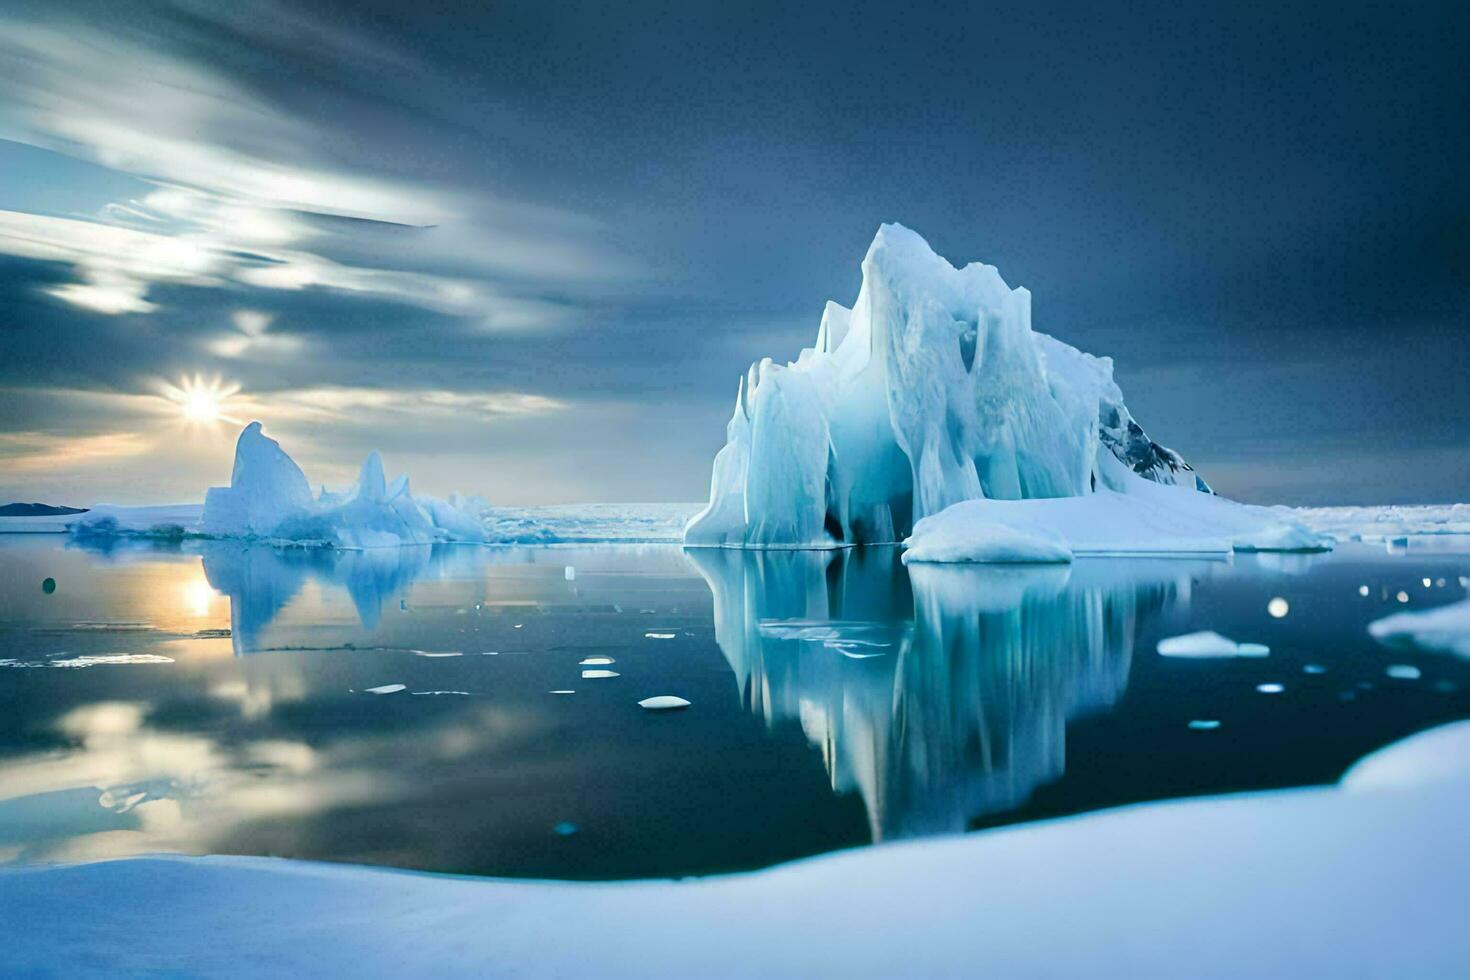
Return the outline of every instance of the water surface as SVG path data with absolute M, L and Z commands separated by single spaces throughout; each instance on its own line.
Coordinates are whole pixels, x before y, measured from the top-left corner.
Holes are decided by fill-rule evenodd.
M 274 855 L 475 874 L 600 878 L 710 874 L 885 840 L 958 832 L 1161 798 L 1330 782 L 1361 755 L 1417 730 L 1470 715 L 1470 662 L 1379 647 L 1364 631 L 1374 617 L 1461 599 L 1470 555 L 1348 546 L 1323 556 L 1236 556 L 1233 561 L 1087 559 L 1068 567 L 903 567 L 892 548 L 833 553 L 692 551 L 666 545 L 504 549 L 459 546 L 348 553 L 205 542 L 86 550 L 56 536 L 0 536 L 0 860 L 27 863 L 164 851 Z M 1157 655 L 1158 639 L 1204 628 L 1271 647 L 1269 657 L 1191 660 Z M 637 701 L 667 693 L 693 702 L 682 712 L 649 713 Z

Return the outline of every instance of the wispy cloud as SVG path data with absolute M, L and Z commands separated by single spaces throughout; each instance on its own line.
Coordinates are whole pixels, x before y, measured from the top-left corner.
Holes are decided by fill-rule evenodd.
M 141 433 L 125 431 L 110 432 L 89 436 L 71 437 L 39 432 L 0 432 L 0 464 L 11 473 L 28 475 L 53 471 L 97 467 L 150 452 L 154 447 L 154 441 Z
M 628 273 L 627 265 L 598 241 L 598 226 L 581 214 L 509 201 L 486 191 L 383 176 L 352 156 L 351 148 L 373 146 L 345 122 L 333 129 L 270 98 L 243 73 L 205 59 L 158 24 L 108 31 L 59 14 L 50 19 L 0 18 L 0 82 L 7 94 L 0 111 L 0 136 L 80 158 L 145 179 L 156 188 L 140 197 L 113 201 L 95 213 L 62 217 L 0 212 L 0 252 L 72 264 L 80 281 L 48 287 L 51 296 L 98 313 L 145 314 L 157 311 L 156 283 L 180 283 L 207 288 L 238 285 L 273 290 L 319 290 L 399 302 L 471 320 L 489 329 L 531 329 L 564 322 L 577 312 L 563 285 Z M 327 46 L 339 56 L 404 67 L 386 48 L 334 30 Z M 278 34 L 204 8 L 187 11 L 190 24 L 213 18 L 222 37 L 254 31 L 270 44 L 286 43 Z M 358 154 L 377 163 L 380 152 Z M 300 20 L 283 7 L 282 18 Z

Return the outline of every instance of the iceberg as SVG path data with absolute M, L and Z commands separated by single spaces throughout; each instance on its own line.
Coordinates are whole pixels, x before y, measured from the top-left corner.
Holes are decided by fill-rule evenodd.
M 380 454 L 374 450 L 362 464 L 357 483 L 345 493 L 333 493 L 325 489 L 314 499 L 304 473 L 276 441 L 265 435 L 259 422 L 252 422 L 239 434 L 230 486 L 208 489 L 199 530 L 207 537 L 256 539 L 357 549 L 452 542 L 484 542 L 485 534 L 482 518 L 486 507 L 482 498 L 462 498 L 457 493 L 448 500 L 412 494 L 406 474 L 388 483 Z
M 1277 550 L 1326 548 L 1327 540 L 1283 515 L 1222 500 L 1179 454 L 1152 441 L 1125 405 L 1109 358 L 1090 355 L 1032 329 L 1029 291 L 1007 286 L 995 267 L 975 262 L 958 269 L 932 251 L 920 235 L 895 223 L 881 226 L 862 264 L 862 284 L 852 309 L 828 302 L 813 345 L 790 364 L 758 360 L 739 383 L 725 446 L 714 459 L 709 503 L 685 527 L 686 546 L 753 548 L 830 548 L 905 541 L 913 561 L 1065 561 L 1081 553 L 1208 553 L 1242 548 Z
M 1426 610 L 1398 613 L 1376 620 L 1368 625 L 1369 633 L 1379 642 L 1392 646 L 1412 647 L 1449 653 L 1470 658 L 1470 599 L 1464 599 L 1454 603 Z

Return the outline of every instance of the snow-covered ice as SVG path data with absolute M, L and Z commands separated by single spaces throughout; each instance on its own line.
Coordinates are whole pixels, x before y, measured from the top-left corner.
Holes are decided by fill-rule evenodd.
M 1448 605 L 1426 610 L 1398 613 L 1372 622 L 1368 628 L 1371 635 L 1381 642 L 1392 645 L 1408 645 L 1470 657 L 1470 598 Z
M 862 264 L 863 282 L 853 308 L 827 303 L 814 345 L 784 367 L 765 358 L 753 365 L 739 385 L 725 445 L 714 461 L 709 504 L 685 528 L 686 545 L 763 548 L 818 548 L 908 540 L 911 561 L 1066 561 L 1073 553 L 1162 553 L 1321 548 L 1325 540 L 1287 517 L 1221 500 L 1178 454 L 1149 440 L 1127 409 L 1107 358 L 1096 358 L 1031 329 L 1030 293 L 1008 287 L 994 267 L 976 263 L 957 269 L 933 252 L 919 235 L 897 224 L 882 225 Z
M 1234 551 L 1306 551 L 1328 549 L 1331 540 L 1270 509 L 1239 504 L 1221 497 L 1146 481 L 1110 458 L 1099 458 L 1098 469 L 1108 484 L 1083 495 L 1013 500 L 979 499 L 964 501 L 919 522 L 906 542 L 905 561 L 1058 560 L 1048 555 L 1117 555 L 1224 554 Z M 993 543 L 1014 532 L 1035 543 L 1029 559 L 1021 548 L 998 558 Z
M 681 697 L 670 695 L 660 695 L 638 701 L 639 706 L 649 710 L 675 710 L 685 708 L 692 703 Z
M 1462 830 L 1470 796 L 1470 723 L 1460 722 L 1411 737 L 1358 761 L 1337 786 L 1148 804 L 1014 828 L 837 853 L 755 873 L 676 881 L 573 883 L 477 879 L 264 858 L 153 858 L 0 870 L 0 906 L 7 910 L 8 941 L 0 945 L 0 973 L 7 975 L 178 974 L 248 976 L 312 975 L 369 977 L 414 975 L 673 976 L 922 976 L 1175 977 L 1463 977 L 1470 962 L 1470 934 L 1462 925 L 1470 871 L 1470 839 Z

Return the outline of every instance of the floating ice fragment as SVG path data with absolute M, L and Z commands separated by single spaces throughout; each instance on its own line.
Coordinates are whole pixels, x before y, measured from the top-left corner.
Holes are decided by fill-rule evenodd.
M 1401 603 L 1406 603 L 1410 600 L 1406 591 L 1399 591 L 1396 596 L 1397 601 Z
M 646 698 L 637 703 L 646 710 L 679 710 L 687 707 L 692 703 L 687 700 L 678 696 L 665 695 Z
M 555 825 L 553 829 L 556 834 L 563 837 L 574 835 L 579 829 L 577 825 L 573 823 L 564 821 Z
M 1422 579 L 1422 583 L 1424 588 L 1430 588 L 1432 585 L 1432 579 L 1427 577 Z
M 1220 720 L 1191 720 L 1188 724 L 1188 728 L 1192 730 L 1205 731 L 1218 729 L 1221 725 Z
M 600 669 L 595 669 L 591 670 L 583 670 L 580 676 L 584 679 L 615 678 L 621 675 L 618 672 Z
M 1303 672 L 1307 674 L 1316 675 L 1326 674 L 1326 667 L 1316 664 L 1308 664 L 1303 667 Z
M 1369 587 L 1365 584 L 1359 587 L 1358 592 L 1360 596 L 1366 597 L 1369 595 L 1370 591 Z
M 1261 693 L 1268 694 L 1278 694 L 1284 692 L 1285 686 L 1279 683 L 1264 683 L 1256 686 L 1256 690 Z
M 437 696 L 448 695 L 471 696 L 471 692 L 458 690 L 429 690 L 427 691 L 414 691 L 409 693 L 415 696 Z
M 451 651 L 435 652 L 419 650 L 413 650 L 412 653 L 417 656 L 428 658 L 450 658 L 462 656 L 462 652 L 456 651 Z
M 388 684 L 366 689 L 366 693 L 381 695 L 391 694 L 400 692 L 406 690 L 406 685 L 401 684 Z
M 574 566 L 569 565 L 564 567 L 564 577 L 566 581 L 574 581 L 576 577 L 576 571 Z
M 495 651 L 482 651 L 481 654 L 483 656 L 492 656 L 499 655 L 499 651 Z
M 48 661 L 52 667 L 81 668 L 100 665 L 129 665 L 175 663 L 172 658 L 150 654 L 108 654 L 104 655 L 84 655 L 58 660 Z
M 550 694 L 557 695 L 570 695 L 575 693 L 575 691 L 571 689 L 557 689 L 549 692 Z
M 1166 657 L 1197 658 L 1263 657 L 1270 655 L 1268 646 L 1255 643 L 1238 643 L 1214 631 L 1199 631 L 1193 633 L 1167 638 L 1158 642 L 1156 649 L 1159 654 Z
M 1268 614 L 1274 618 L 1283 618 L 1288 615 L 1290 608 L 1288 601 L 1284 598 L 1280 597 L 1274 597 L 1268 602 L 1267 607 Z
M 579 662 L 579 666 L 604 666 L 613 664 L 615 662 L 614 658 L 604 656 L 586 657 Z
M 1385 670 L 1385 674 L 1391 678 L 1403 680 L 1418 680 L 1422 675 L 1421 671 L 1417 666 L 1402 664 L 1389 665 Z
M 667 640 L 676 638 L 677 634 L 669 632 L 646 632 L 644 637 L 651 639 Z

